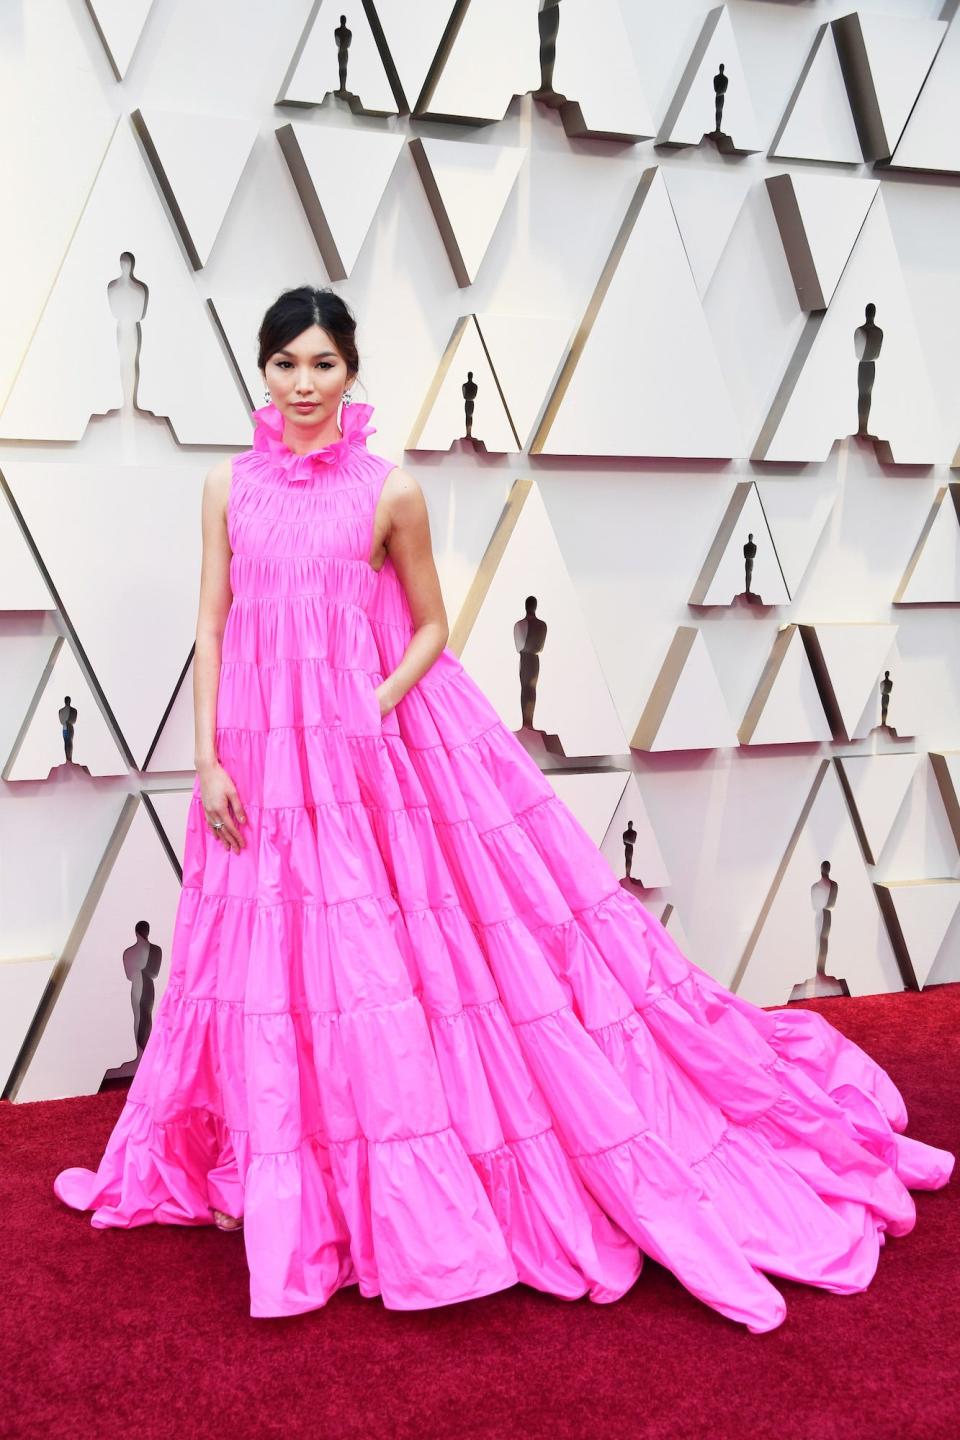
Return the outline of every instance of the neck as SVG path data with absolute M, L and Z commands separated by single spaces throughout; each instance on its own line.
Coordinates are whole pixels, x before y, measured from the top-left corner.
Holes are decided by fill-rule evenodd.
M 302 455 L 308 454 L 341 438 L 341 433 L 337 425 L 335 412 L 318 425 L 295 425 L 285 416 L 282 438 L 284 445 L 294 453 Z

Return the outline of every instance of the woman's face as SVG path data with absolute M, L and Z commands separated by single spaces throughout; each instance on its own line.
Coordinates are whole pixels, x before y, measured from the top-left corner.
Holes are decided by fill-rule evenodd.
M 330 335 L 318 325 L 312 325 L 271 355 L 266 362 L 264 376 L 273 402 L 291 423 L 315 427 L 331 416 L 335 417 L 343 393 L 353 378 Z

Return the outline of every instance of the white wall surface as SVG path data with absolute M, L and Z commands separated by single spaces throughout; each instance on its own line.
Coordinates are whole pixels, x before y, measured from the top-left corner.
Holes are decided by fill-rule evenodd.
M 274 131 L 286 123 L 523 148 L 526 156 L 471 286 L 460 287 L 406 142 L 348 277 L 335 285 L 358 314 L 363 383 L 353 393 L 376 406 L 370 448 L 403 462 L 424 487 L 448 613 L 454 622 L 515 478 L 535 479 L 626 737 L 633 734 L 677 626 L 699 625 L 735 728 L 744 715 L 781 625 L 849 621 L 896 624 L 903 674 L 924 724 L 906 749 L 960 750 L 960 619 L 955 605 L 893 606 L 892 600 L 960 442 L 960 188 L 955 174 L 773 159 L 767 155 L 819 27 L 851 10 L 837 3 L 784 4 L 745 0 L 727 6 L 763 149 L 745 156 L 721 155 L 710 141 L 682 147 L 569 137 L 558 112 L 521 96 L 491 125 L 357 115 L 334 97 L 308 109 L 274 105 L 311 10 L 310 0 L 154 0 L 122 81 L 117 81 L 84 0 L 25 0 L 0 6 L 0 179 L 8 218 L 0 233 L 0 407 L 21 383 L 46 384 L 25 361 L 113 131 L 137 109 L 238 118 L 259 132 L 203 269 L 194 271 L 141 145 L 140 155 L 199 308 L 221 306 L 247 376 L 262 312 L 283 288 L 328 281 L 316 240 Z M 507 454 L 476 461 L 465 451 L 403 453 L 458 318 L 472 313 L 539 317 L 576 335 L 642 174 L 653 165 L 675 181 L 678 222 L 692 256 L 703 257 L 701 226 L 733 224 L 700 297 L 743 445 L 731 460 Z M 782 174 L 878 179 L 931 387 L 933 466 L 884 465 L 869 444 L 839 437 L 824 463 L 770 465 L 748 459 L 806 327 L 764 180 Z M 675 902 L 694 960 L 728 984 L 734 978 L 823 756 L 904 750 L 903 742 L 876 731 L 865 742 L 620 754 L 616 762 L 634 771 L 672 885 L 653 898 Z M 94 780 L 82 773 L 0 783 L 0 960 L 62 953 L 124 799 L 147 782 L 135 768 Z M 811 518 L 824 485 L 836 495 L 833 511 L 788 605 L 690 608 L 688 602 L 737 482 L 754 479 L 809 495 Z M 55 442 L 57 390 L 86 384 L 83 310 L 61 331 L 47 437 L 19 438 L 0 428 L 0 471 L 27 485 L 29 463 L 85 467 L 181 467 L 196 485 L 212 461 L 237 449 L 214 443 L 179 445 L 165 416 L 123 409 L 92 417 L 79 440 Z M 624 0 L 621 8 L 646 102 L 659 131 L 711 7 L 702 0 Z M 960 876 L 957 846 L 929 762 L 924 759 L 871 881 Z M 641 416 L 645 395 L 631 383 L 630 346 L 644 337 L 625 329 L 607 358 L 604 385 Z M 134 486 L 117 542 L 150 544 L 151 489 Z M 35 597 L 0 612 L 0 668 L 33 615 Z M 860 11 L 922 21 L 941 15 L 934 0 L 883 0 Z M 960 978 L 960 920 L 954 920 L 929 980 Z M 16 734 L 23 715 L 23 687 L 0 686 L 3 734 Z M 784 997 L 813 966 L 802 935 L 783 965 Z M 957 70 L 945 96 L 960 89 L 960 48 L 948 33 L 941 57 Z M 188 772 L 150 768 L 151 787 L 182 787 Z M 242 390 L 221 342 L 224 392 Z M 73 643 L 66 620 L 53 607 L 44 625 Z M 879 365 L 895 363 L 895 335 L 887 334 Z M 189 369 L 195 357 L 165 351 L 164 362 Z M 839 92 L 835 123 L 850 124 Z M 102 289 L 84 303 L 107 304 Z

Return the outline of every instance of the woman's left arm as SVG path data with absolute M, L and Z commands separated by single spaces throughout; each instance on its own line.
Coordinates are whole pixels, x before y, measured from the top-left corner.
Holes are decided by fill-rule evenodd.
M 449 636 L 449 627 L 432 549 L 428 511 L 420 485 L 412 475 L 396 466 L 384 482 L 378 505 L 373 545 L 374 555 L 381 547 L 386 549 L 408 600 L 414 627 L 414 633 L 398 665 L 376 689 L 382 715 L 387 714 L 432 665 L 443 649 Z

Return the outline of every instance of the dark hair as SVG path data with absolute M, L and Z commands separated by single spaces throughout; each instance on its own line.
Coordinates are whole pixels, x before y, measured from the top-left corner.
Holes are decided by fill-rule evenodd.
M 316 323 L 328 333 L 346 364 L 349 373 L 356 375 L 359 370 L 359 357 L 355 340 L 356 320 L 346 303 L 335 291 L 304 285 L 283 292 L 266 311 L 259 330 L 258 366 L 262 372 L 271 355 L 285 347 L 288 342 Z

